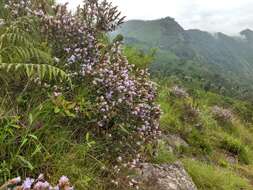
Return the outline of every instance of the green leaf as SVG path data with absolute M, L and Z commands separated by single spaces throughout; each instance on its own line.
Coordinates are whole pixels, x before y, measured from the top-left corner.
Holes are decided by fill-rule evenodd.
M 33 116 L 30 112 L 29 117 L 29 125 L 32 125 L 33 121 Z
M 26 137 L 24 140 L 23 138 L 22 145 L 21 143 L 20 148 L 22 148 L 28 141 L 28 139 Z
M 38 140 L 38 137 L 32 134 L 27 135 L 35 140 Z
M 19 155 L 17 156 L 20 161 L 24 164 L 24 167 L 26 167 L 30 169 L 32 171 L 34 168 L 32 164 L 27 160 L 26 161 L 25 157 Z
M 41 151 L 41 146 L 36 146 L 36 148 L 34 152 L 32 153 L 31 157 L 32 157 L 38 153 L 42 152 Z
M 75 114 L 71 113 L 69 110 L 65 110 L 66 115 L 70 117 L 75 117 Z
M 54 113 L 56 113 L 56 114 L 60 112 L 60 108 L 58 107 L 54 107 Z

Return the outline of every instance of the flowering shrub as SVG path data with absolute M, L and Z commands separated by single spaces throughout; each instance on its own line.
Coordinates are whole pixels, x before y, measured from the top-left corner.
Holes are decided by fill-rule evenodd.
M 158 122 L 160 113 L 159 108 L 154 103 L 156 95 L 154 84 L 149 81 L 147 70 L 139 70 L 137 76 L 133 71 L 133 66 L 129 64 L 122 52 L 122 40 L 115 40 L 111 45 L 101 44 L 99 36 L 114 29 L 119 24 L 123 21 L 115 7 L 105 1 L 100 2 L 88 0 L 84 2 L 84 7 L 79 9 L 75 15 L 70 14 L 65 6 L 57 6 L 54 10 L 56 16 L 52 17 L 45 14 L 41 19 L 44 27 L 42 32 L 46 33 L 50 41 L 55 41 L 54 45 L 57 46 L 56 56 L 58 56 L 66 62 L 66 66 L 72 72 L 72 76 L 78 78 L 78 81 L 88 82 L 93 95 L 97 98 L 95 100 L 97 109 L 96 114 L 96 125 L 101 128 L 107 129 L 121 123 L 132 123 L 132 128 L 139 131 L 141 135 L 156 135 L 158 128 Z
M 79 7 L 75 15 L 68 11 L 66 4 L 62 5 L 52 6 L 50 10 L 54 13 L 49 13 L 45 7 L 49 5 L 44 2 L 39 3 L 28 0 L 19 1 L 13 0 L 8 0 L 9 4 L 14 6 L 7 6 L 14 18 L 20 15 L 33 16 L 40 20 L 41 26 L 41 31 L 43 35 L 51 45 L 53 49 L 54 55 L 58 60 L 58 64 L 63 63 L 66 64 L 57 66 L 62 67 L 68 70 L 72 77 L 78 82 L 78 86 L 82 85 L 80 82 L 88 86 L 92 92 L 96 106 L 96 110 L 93 110 L 95 117 L 95 123 L 99 128 L 107 129 L 122 123 L 127 123 L 131 125 L 133 129 L 139 131 L 141 136 L 148 135 L 156 135 L 158 131 L 158 124 L 160 113 L 159 107 L 155 105 L 154 101 L 156 96 L 156 92 L 155 85 L 149 80 L 149 76 L 147 70 L 140 70 L 133 72 L 133 66 L 129 64 L 122 52 L 122 40 L 116 40 L 111 44 L 102 43 L 103 38 L 102 36 L 114 29 L 123 22 L 124 17 L 120 17 L 118 10 L 105 0 L 101 1 L 93 0 L 85 0 L 83 7 Z
M 189 95 L 186 91 L 186 90 L 178 86 L 175 86 L 170 89 L 170 93 L 174 96 L 180 98 L 185 98 L 189 97 Z
M 62 176 L 59 180 L 57 185 L 54 187 L 49 184 L 44 178 L 43 174 L 40 174 L 38 178 L 36 179 L 31 178 L 27 178 L 23 181 L 22 182 L 21 177 L 18 177 L 10 180 L 0 187 L 0 190 L 7 190 L 5 189 L 12 190 L 12 189 L 19 190 L 74 190 L 74 189 L 71 185 L 69 180 L 66 176 Z
M 184 116 L 183 114 L 183 119 L 188 122 L 192 122 L 197 121 L 198 115 L 199 117 L 200 110 L 198 108 L 191 104 L 184 104 L 183 108 Z
M 157 137 L 160 133 L 159 127 L 160 109 L 155 103 L 156 93 L 156 87 L 154 83 L 150 81 L 148 70 L 137 68 L 134 65 L 129 63 L 122 50 L 123 43 L 123 39 L 120 35 L 110 43 L 106 35 L 107 33 L 114 30 L 117 26 L 123 22 L 124 18 L 120 16 L 120 12 L 110 3 L 105 0 L 84 0 L 83 7 L 79 7 L 74 14 L 67 10 L 67 5 L 50 6 L 45 1 L 13 0 L 9 0 L 6 9 L 9 9 L 13 19 L 24 15 L 33 18 L 37 21 L 43 41 L 51 48 L 56 66 L 67 71 L 71 77 L 74 87 L 73 91 L 60 86 L 54 94 L 57 98 L 60 95 L 65 97 L 68 90 L 68 100 L 75 96 L 74 92 L 86 88 L 89 94 L 86 98 L 91 106 L 84 110 L 90 113 L 81 114 L 82 106 L 76 103 L 77 109 L 75 109 L 79 121 L 102 131 L 108 134 L 103 136 L 108 144 L 105 151 L 111 151 L 115 150 L 118 158 L 125 158 L 123 159 L 118 159 L 122 165 L 136 167 L 142 158 L 142 155 L 137 153 L 140 149 L 140 145 L 145 145 L 146 142 Z M 117 166 L 114 171 L 119 171 L 122 166 Z M 57 108 L 55 112 L 62 111 Z M 112 156 L 108 152 L 107 156 Z M 131 151 L 132 155 L 127 154 Z M 89 115 L 87 118 L 83 115 Z
M 222 108 L 218 106 L 214 106 L 212 109 L 212 113 L 216 119 L 221 121 L 226 122 L 231 121 L 233 119 L 233 115 L 231 111 L 227 109 Z

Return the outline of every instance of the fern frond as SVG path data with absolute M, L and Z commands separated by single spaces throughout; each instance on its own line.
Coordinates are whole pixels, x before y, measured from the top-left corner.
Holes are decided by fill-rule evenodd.
M 42 80 L 46 78 L 50 80 L 60 79 L 71 83 L 71 80 L 67 73 L 61 69 L 52 65 L 53 61 L 54 62 L 51 56 L 48 52 L 42 50 L 39 38 L 39 34 L 35 32 L 36 25 L 33 26 L 34 20 L 26 17 L 20 17 L 8 24 L 11 24 L 3 29 L 0 35 L 0 69 L 4 72 L 13 72 L 22 73 L 26 74 L 29 78 L 35 75 Z
M 8 30 L 0 36 L 0 42 L 3 44 L 10 44 L 21 45 L 27 47 L 31 47 L 35 44 L 32 41 L 23 34 L 21 33 L 23 32 L 8 32 Z
M 54 66 L 46 64 L 36 64 L 18 63 L 0 63 L 0 71 L 1 69 L 7 72 L 11 72 L 11 71 L 15 72 L 19 71 L 26 73 L 27 76 L 30 77 L 33 75 L 37 75 L 41 80 L 48 78 L 47 79 L 51 80 L 56 79 L 54 80 L 58 79 L 69 82 L 71 85 L 71 80 L 67 73 L 61 69 L 58 68 Z
M 49 54 L 37 48 L 33 47 L 25 47 L 13 46 L 10 46 L 6 47 L 1 50 L 0 49 L 0 54 L 2 57 L 6 57 L 8 61 L 12 62 L 16 59 L 15 58 L 19 60 L 19 62 L 21 61 L 23 62 L 28 61 L 32 59 L 34 59 L 38 62 L 43 63 L 52 63 L 53 61 L 53 60 Z

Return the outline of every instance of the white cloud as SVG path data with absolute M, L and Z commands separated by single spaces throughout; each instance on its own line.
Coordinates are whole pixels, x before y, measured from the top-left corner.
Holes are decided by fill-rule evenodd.
M 191 28 L 196 28 L 213 32 L 219 31 L 227 33 L 234 34 L 246 28 L 253 28 L 253 0 L 154 0 L 110 0 L 116 5 L 118 5 L 123 14 L 127 16 L 127 19 L 155 19 L 168 16 L 174 17 L 182 26 L 188 29 Z M 82 2 L 82 0 L 58 0 L 58 2 L 69 2 L 69 5 L 72 9 Z

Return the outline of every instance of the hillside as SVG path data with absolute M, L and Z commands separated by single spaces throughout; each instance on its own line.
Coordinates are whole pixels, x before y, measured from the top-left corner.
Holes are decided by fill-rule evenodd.
M 182 87 L 183 83 L 169 79 L 160 83 L 159 103 L 163 111 L 161 119 L 161 127 L 164 135 L 160 143 L 160 147 L 158 150 L 158 154 L 155 158 L 155 163 L 162 163 L 173 162 L 176 160 L 181 160 L 197 186 L 199 190 L 230 189 L 251 189 L 252 179 L 252 165 L 251 161 L 253 157 L 252 146 L 252 107 L 250 103 L 241 101 L 198 89 L 186 89 Z
M 204 85 L 214 86 L 212 88 L 219 92 L 225 87 L 227 95 L 232 94 L 239 97 L 243 92 L 242 98 L 249 98 L 253 80 L 252 76 L 253 72 L 253 58 L 252 54 L 253 48 L 253 41 L 252 39 L 253 31 L 249 30 L 242 31 L 240 37 L 229 36 L 223 33 L 211 34 L 207 32 L 198 30 L 185 30 L 173 19 L 168 17 L 163 19 L 148 21 L 135 20 L 127 22 L 118 28 L 118 30 L 112 35 L 121 34 L 125 35 L 125 40 L 127 44 L 146 50 L 153 48 L 157 49 L 157 55 L 155 63 L 151 67 L 151 72 L 162 74 L 166 76 L 179 73 L 185 77 L 202 78 Z
M 58 4 L 50 0 L 23 1 L 17 0 L 0 1 L 0 186 L 0 190 L 173 190 L 253 190 L 253 108 L 251 92 L 250 78 L 251 70 L 251 51 L 253 38 L 252 31 L 246 30 L 241 33 L 245 38 L 231 37 L 221 34 L 214 35 L 196 30 L 185 30 L 171 18 L 145 22 L 141 21 L 127 21 L 119 33 L 125 33 L 128 45 L 124 45 L 124 36 L 118 35 L 111 40 L 109 34 L 121 25 L 124 19 L 117 8 L 107 1 L 91 0 L 83 1 L 83 5 L 72 14 L 65 5 Z

